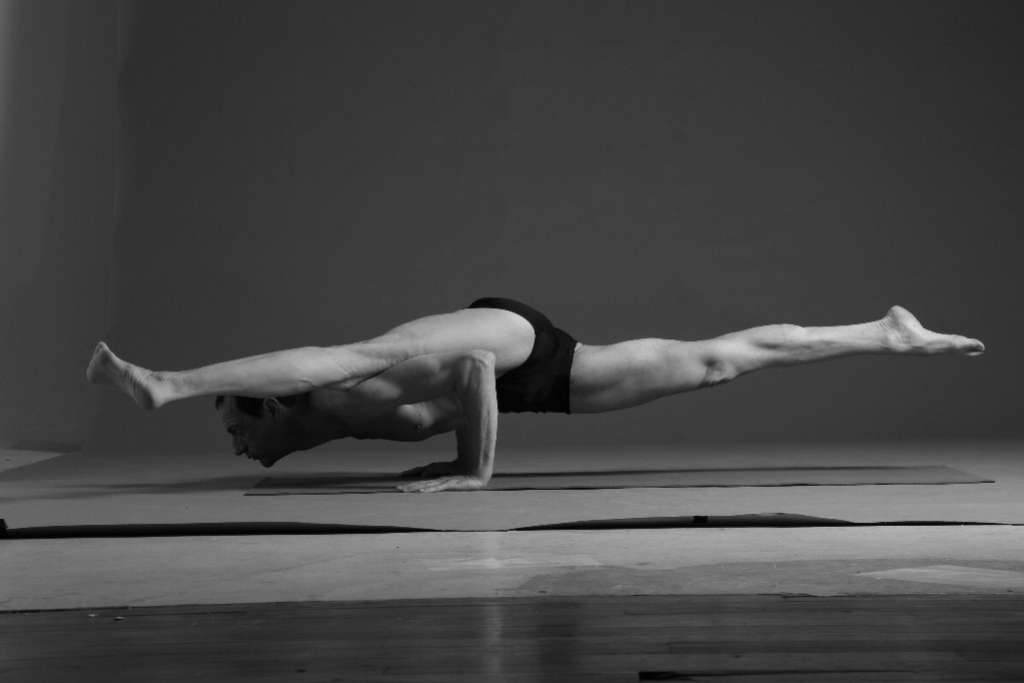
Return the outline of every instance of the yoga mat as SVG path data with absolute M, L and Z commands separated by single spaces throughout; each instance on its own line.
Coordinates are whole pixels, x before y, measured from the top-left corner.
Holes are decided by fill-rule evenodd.
M 511 491 L 520 490 L 655 488 L 830 486 L 986 483 L 993 481 L 945 466 L 840 466 L 836 467 L 785 467 L 624 470 L 562 472 L 530 472 L 497 474 L 492 479 L 487 490 Z M 269 476 L 261 480 L 244 495 L 260 496 L 358 494 L 394 492 L 396 486 L 407 481 L 396 477 L 394 473 L 336 473 Z
M 515 473 L 529 473 L 534 483 L 550 470 L 578 485 L 589 471 L 614 480 L 618 471 L 710 471 L 812 474 L 815 469 L 851 473 L 850 466 L 886 469 L 946 466 L 980 477 L 962 485 L 844 486 L 774 486 L 553 489 L 405 494 L 389 488 L 401 482 L 394 475 L 408 468 L 452 457 L 448 449 L 423 450 L 419 445 L 398 451 L 359 451 L 347 443 L 345 449 L 304 452 L 270 470 L 223 452 L 146 451 L 125 453 L 93 452 L 70 454 L 0 473 L 0 513 L 14 538 L 23 533 L 38 537 L 67 532 L 86 536 L 185 533 L 337 533 L 337 526 L 395 530 L 497 531 L 551 525 L 665 525 L 734 523 L 737 515 L 786 514 L 857 523 L 1024 523 L 1024 446 L 1017 442 L 987 445 L 971 442 L 951 445 L 876 444 L 852 447 L 787 445 L 774 447 L 694 447 L 687 450 L 630 448 L 517 450 L 506 448 L 500 455 L 497 487 Z M 378 477 L 386 492 L 373 495 L 243 495 L 264 478 L 303 477 L 319 482 L 340 476 L 363 477 Z
M 7 471 L 35 464 L 64 455 L 64 453 L 58 452 L 23 449 L 0 449 L 0 472 Z

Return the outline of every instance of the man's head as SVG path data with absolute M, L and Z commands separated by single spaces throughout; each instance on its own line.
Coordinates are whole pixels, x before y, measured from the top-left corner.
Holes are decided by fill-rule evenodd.
M 299 441 L 297 431 L 299 414 L 307 401 L 307 395 L 295 395 L 278 397 L 258 398 L 231 396 L 216 396 L 215 408 L 219 411 L 226 430 L 231 434 L 235 455 L 244 454 L 268 467 L 298 447 Z

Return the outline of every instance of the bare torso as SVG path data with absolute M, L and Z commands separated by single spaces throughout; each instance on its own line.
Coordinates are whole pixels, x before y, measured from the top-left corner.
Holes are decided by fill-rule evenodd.
M 385 356 L 396 362 L 421 355 L 459 351 L 486 350 L 495 355 L 495 375 L 499 377 L 524 363 L 532 351 L 534 340 L 534 329 L 526 319 L 514 313 L 500 309 L 474 308 L 424 317 L 396 327 L 375 338 L 351 345 L 355 349 L 376 357 Z M 310 424 L 317 434 L 316 441 L 323 442 L 347 436 L 362 439 L 382 439 L 402 441 L 416 441 L 456 429 L 463 419 L 455 397 L 440 397 L 429 402 L 406 405 L 383 412 L 353 399 L 346 386 L 326 386 L 310 392 Z
M 455 398 L 446 397 L 423 403 L 404 405 L 396 409 L 383 412 L 366 411 L 350 401 L 343 390 L 318 389 L 311 393 L 310 407 L 312 420 L 319 426 L 320 436 L 317 441 L 324 442 L 344 437 L 363 439 L 382 439 L 400 441 L 417 441 L 454 430 L 462 423 L 462 416 L 460 408 Z

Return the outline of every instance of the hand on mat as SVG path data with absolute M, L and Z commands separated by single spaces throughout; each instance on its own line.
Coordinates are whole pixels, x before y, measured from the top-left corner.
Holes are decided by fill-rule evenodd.
M 457 475 L 413 482 L 398 486 L 399 490 L 406 492 L 422 492 L 457 491 L 480 490 L 486 488 L 486 482 L 480 477 L 469 475 Z
M 457 460 L 453 461 L 446 461 L 436 462 L 423 466 L 412 468 L 401 473 L 399 477 L 406 478 L 433 478 L 451 475 L 462 474 L 467 474 L 466 470 L 460 467 Z

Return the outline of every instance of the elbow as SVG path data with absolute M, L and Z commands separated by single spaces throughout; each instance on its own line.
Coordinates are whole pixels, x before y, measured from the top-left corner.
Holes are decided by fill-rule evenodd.
M 493 374 L 496 361 L 495 354 L 487 350 L 473 350 L 465 354 L 462 359 L 461 370 L 465 376 L 471 376 L 478 375 L 482 373 L 489 373 Z
M 485 350 L 472 350 L 461 357 L 456 374 L 457 394 L 474 393 L 480 391 L 480 387 L 495 381 L 495 353 Z

